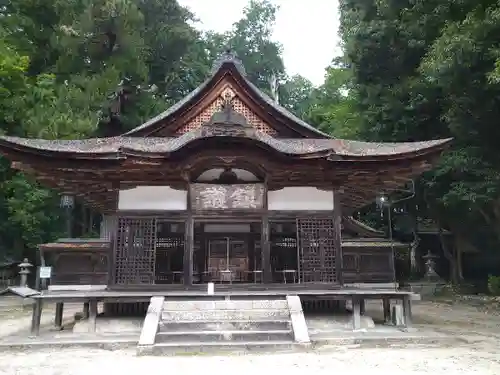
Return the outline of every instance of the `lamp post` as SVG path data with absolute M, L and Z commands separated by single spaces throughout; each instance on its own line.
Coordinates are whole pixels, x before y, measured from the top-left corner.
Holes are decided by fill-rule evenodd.
M 72 195 L 68 194 L 62 194 L 60 200 L 60 207 L 64 209 L 66 218 L 66 232 L 67 238 L 71 238 L 72 236 L 72 210 L 74 206 L 74 198 Z
M 392 226 L 392 205 L 390 200 L 386 195 L 382 194 L 377 198 L 377 205 L 378 207 L 381 211 L 381 215 L 383 218 L 384 208 L 387 207 L 388 223 L 389 238 L 392 244 L 392 240 L 393 235 Z
M 391 250 L 392 256 L 394 260 L 395 255 L 394 246 L 393 236 L 392 221 L 392 203 L 386 195 L 382 194 L 377 197 L 376 203 L 377 202 L 378 207 L 381 211 L 381 216 L 383 217 L 384 208 L 387 207 L 388 217 L 387 215 L 388 227 L 388 231 Z

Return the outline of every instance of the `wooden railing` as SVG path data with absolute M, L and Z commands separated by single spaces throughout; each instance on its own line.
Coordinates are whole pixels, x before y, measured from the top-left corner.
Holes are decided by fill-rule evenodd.
M 343 248 L 343 254 L 342 275 L 343 283 L 389 283 L 395 281 L 395 273 L 393 252 L 390 247 L 368 248 L 356 247 L 350 248 Z

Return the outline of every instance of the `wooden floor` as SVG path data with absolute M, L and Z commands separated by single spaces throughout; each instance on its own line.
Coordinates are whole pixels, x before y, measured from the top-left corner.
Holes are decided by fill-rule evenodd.
M 232 299 L 255 298 L 276 299 L 285 298 L 291 295 L 298 295 L 301 299 L 336 300 L 352 300 L 353 327 L 358 330 L 361 326 L 360 317 L 364 308 L 364 301 L 370 299 L 382 300 L 384 308 L 384 317 L 388 318 L 390 314 L 390 300 L 398 300 L 402 301 L 406 327 L 411 327 L 411 300 L 418 299 L 418 295 L 408 291 L 399 290 L 373 286 L 367 287 L 342 286 L 329 284 L 278 284 L 270 285 L 256 284 L 232 285 L 215 285 L 215 294 L 209 294 L 203 286 L 187 288 L 183 287 L 148 290 L 128 290 L 104 289 L 100 286 L 89 287 L 85 290 L 45 290 L 29 297 L 34 299 L 31 331 L 34 336 L 39 335 L 41 314 L 45 303 L 56 303 L 55 326 L 61 328 L 64 304 L 70 302 L 82 302 L 86 305 L 85 310 L 93 332 L 95 332 L 98 307 L 98 302 L 111 303 L 131 303 L 150 302 L 152 297 L 157 296 L 172 300 L 187 300 L 207 298 L 214 299 Z
M 289 295 L 297 295 L 312 298 L 339 299 L 343 300 L 352 298 L 375 299 L 387 298 L 400 299 L 413 295 L 413 292 L 397 290 L 393 288 L 383 288 L 374 286 L 370 288 L 362 287 L 344 287 L 328 284 L 274 284 L 270 285 L 256 284 L 215 285 L 215 292 L 212 296 L 208 294 L 206 285 L 188 287 L 171 285 L 166 288 L 161 288 L 134 290 L 121 289 L 79 290 L 46 290 L 31 298 L 54 302 L 65 302 L 95 299 L 110 302 L 149 302 L 150 298 L 156 296 L 179 299 L 202 298 L 224 298 L 229 297 L 234 298 L 257 297 L 285 297 Z

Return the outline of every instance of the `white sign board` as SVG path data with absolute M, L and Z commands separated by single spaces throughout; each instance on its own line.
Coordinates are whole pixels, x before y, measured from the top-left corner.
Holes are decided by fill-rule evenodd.
M 39 275 L 40 279 L 50 279 L 51 277 L 51 275 L 52 267 L 40 267 L 39 270 Z
M 207 286 L 207 294 L 210 295 L 214 295 L 214 284 L 213 282 L 209 282 Z

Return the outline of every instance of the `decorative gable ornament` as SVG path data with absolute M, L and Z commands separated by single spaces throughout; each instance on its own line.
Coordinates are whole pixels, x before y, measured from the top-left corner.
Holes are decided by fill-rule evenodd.
M 226 97 L 219 110 L 212 115 L 209 121 L 202 126 L 201 131 L 203 137 L 225 136 L 238 137 L 253 137 L 255 134 L 255 129 L 247 120 L 245 116 L 235 110 L 232 101 L 229 97 Z
M 246 76 L 246 72 L 243 64 L 241 60 L 237 57 L 236 53 L 229 48 L 227 48 L 213 63 L 211 71 L 211 75 L 216 74 L 219 69 L 226 63 L 230 63 L 234 65 L 238 71 L 242 76 Z

